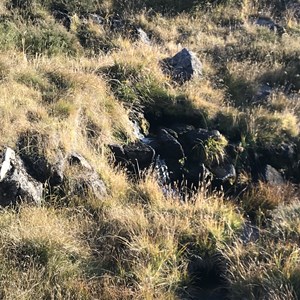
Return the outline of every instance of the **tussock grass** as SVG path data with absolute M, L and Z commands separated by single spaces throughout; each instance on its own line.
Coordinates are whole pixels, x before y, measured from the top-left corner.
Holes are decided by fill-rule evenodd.
M 78 168 L 66 167 L 66 184 L 59 190 L 49 191 L 42 207 L 33 207 L 22 204 L 15 208 L 8 208 L 0 210 L 0 299 L 179 299 L 191 296 L 201 299 L 222 289 L 229 299 L 296 299 L 300 297 L 299 262 L 299 197 L 291 185 L 276 187 L 261 183 L 251 186 L 237 202 L 200 184 L 200 189 L 185 202 L 172 187 L 163 187 L 154 174 L 144 173 L 137 182 L 128 180 L 125 170 L 112 168 L 112 155 L 106 146 L 113 143 L 125 144 L 136 140 L 130 111 L 143 111 L 153 127 L 182 122 L 211 130 L 216 128 L 226 137 L 219 141 L 209 140 L 204 146 L 208 160 L 223 161 L 228 143 L 236 143 L 243 150 L 234 162 L 237 166 L 246 164 L 250 151 L 269 149 L 283 143 L 299 145 L 299 22 L 291 8 L 286 10 L 279 1 L 155 1 L 114 1 L 9 0 L 0 2 L 0 147 L 10 146 L 51 163 L 57 159 L 58 153 L 78 152 L 86 158 L 106 185 L 108 194 L 100 200 L 88 192 L 81 197 L 71 194 L 72 180 L 78 176 Z M 174 55 L 184 46 L 195 52 L 203 64 L 203 77 L 178 85 L 161 71 L 160 60 Z M 286 27 L 286 33 L 280 36 L 266 28 L 254 24 L 255 18 L 261 14 L 272 18 Z M 135 27 L 142 27 L 152 40 L 150 45 L 143 44 L 129 31 Z M 273 90 L 265 99 L 256 100 L 261 84 L 268 84 Z M 127 18 L 124 28 L 113 28 L 113 20 L 121 17 Z M 247 240 L 242 238 L 252 225 L 258 233 Z M 90 12 L 103 17 L 103 25 L 93 21 Z M 248 173 L 239 174 L 241 184 L 249 184 Z
M 84 218 L 75 220 L 75 215 L 69 219 L 66 213 L 44 208 L 21 207 L 19 211 L 1 211 L 1 255 L 3 263 L 1 270 L 1 294 L 3 298 L 8 299 L 18 298 L 23 299 L 28 299 L 28 297 L 46 297 L 52 295 L 59 299 L 70 298 L 75 294 L 81 294 L 80 287 L 75 283 L 81 281 L 82 271 L 80 267 L 81 263 L 88 257 L 89 253 L 85 241 L 80 239 L 81 232 L 84 231 Z M 13 282 L 10 278 L 14 278 Z
M 117 268 L 119 276 L 123 277 L 132 282 L 135 292 L 135 297 L 146 298 L 161 297 L 166 294 L 171 300 L 179 292 L 178 288 L 189 282 L 187 268 L 191 254 L 204 255 L 216 251 L 216 244 L 230 240 L 241 227 L 243 221 L 240 215 L 236 213 L 234 207 L 229 203 L 225 203 L 218 195 L 207 198 L 200 194 L 196 195 L 193 203 L 181 203 L 176 199 L 166 199 L 161 190 L 152 177 L 146 177 L 144 181 L 140 183 L 137 190 L 132 194 L 139 198 L 133 202 L 121 207 L 115 206 L 107 210 L 107 208 L 103 211 L 105 218 L 103 230 L 105 230 L 107 235 L 106 242 L 120 243 L 119 247 L 114 246 L 113 250 L 115 254 L 111 256 L 117 258 Z M 113 231 L 108 235 L 107 230 Z

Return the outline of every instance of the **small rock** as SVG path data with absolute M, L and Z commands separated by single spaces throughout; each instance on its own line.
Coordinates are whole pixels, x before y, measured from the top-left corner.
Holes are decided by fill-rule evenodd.
M 139 141 L 137 142 L 129 144 L 124 146 L 116 145 L 109 145 L 110 148 L 114 155 L 116 164 L 118 165 L 120 164 L 128 169 L 128 171 L 138 175 L 139 171 L 148 168 L 154 161 L 155 153 L 154 149 L 150 146 Z
M 246 221 L 243 227 L 243 230 L 240 237 L 241 241 L 245 244 L 247 244 L 251 242 L 256 242 L 259 238 L 260 235 L 259 228 L 253 225 L 252 225 L 250 221 Z
M 144 169 L 148 167 L 152 164 L 154 160 L 155 152 L 153 148 L 140 142 L 136 142 L 136 143 L 129 144 L 124 146 L 124 151 L 129 161 L 137 165 L 139 169 Z
M 185 157 L 183 148 L 176 138 L 169 133 L 166 129 L 161 129 L 158 136 L 159 150 L 159 152 L 163 158 L 176 160 L 177 162 Z
M 197 57 L 195 53 L 184 48 L 174 56 L 170 58 L 167 58 L 161 61 L 162 65 L 164 71 L 171 76 L 173 80 L 179 83 L 183 83 L 190 80 L 194 77 L 202 77 L 202 65 L 200 61 Z
M 284 27 L 277 24 L 271 19 L 267 17 L 258 17 L 255 22 L 254 24 L 260 26 L 266 27 L 278 34 L 281 35 L 286 32 Z
M 284 180 L 281 174 L 276 169 L 269 165 L 266 165 L 261 175 L 262 179 L 263 180 L 267 183 L 271 184 L 272 185 L 280 185 L 284 183 Z
M 122 19 L 120 15 L 116 14 L 114 16 L 110 17 L 109 23 L 110 21 L 110 27 L 112 31 L 118 31 L 122 29 L 124 29 L 124 28 L 126 24 L 125 25 L 125 20 Z
M 38 182 L 28 174 L 20 157 L 15 154 L 14 150 L 8 148 L 2 152 L 2 158 L 0 166 L 0 205 L 4 206 L 12 204 L 13 205 L 20 201 L 24 201 L 35 204 L 40 205 L 42 201 L 43 192 L 43 188 L 42 184 Z
M 90 172 L 92 173 L 87 172 L 89 173 L 81 173 L 77 176 L 74 177 L 76 178 L 72 178 L 73 185 L 71 189 L 71 192 L 76 195 L 82 197 L 86 197 L 91 196 L 91 195 L 99 200 L 103 199 L 107 194 L 106 186 L 104 182 L 101 180 L 96 172 Z
M 138 34 L 139 40 L 145 44 L 150 45 L 151 43 L 150 39 L 145 31 L 140 28 L 137 28 L 137 32 Z
M 226 164 L 222 165 L 219 165 L 211 169 L 212 173 L 215 175 L 216 179 L 223 181 L 221 182 L 229 181 L 234 182 L 236 179 L 236 171 L 234 165 L 230 164 Z

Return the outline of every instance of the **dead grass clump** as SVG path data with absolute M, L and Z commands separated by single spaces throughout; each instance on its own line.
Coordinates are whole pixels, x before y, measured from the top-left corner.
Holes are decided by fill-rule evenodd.
M 270 211 L 276 209 L 279 205 L 284 203 L 289 200 L 288 198 L 289 194 L 288 192 L 289 188 L 286 186 L 277 186 L 266 184 L 268 183 L 259 182 L 257 186 L 253 187 L 242 196 L 241 203 L 244 212 L 252 219 L 259 223 L 259 222 L 264 220 L 269 217 L 271 213 Z

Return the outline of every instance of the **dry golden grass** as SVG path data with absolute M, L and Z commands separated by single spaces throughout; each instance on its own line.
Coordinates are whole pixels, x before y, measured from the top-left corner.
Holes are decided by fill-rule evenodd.
M 83 232 L 88 228 L 89 221 L 81 214 L 79 219 L 75 214 L 71 214 L 67 211 L 61 211 L 50 208 L 36 208 L 23 206 L 17 211 L 1 211 L 1 249 L 0 254 L 3 263 L 1 269 L 1 297 L 5 299 L 25 299 L 34 298 L 38 299 L 46 296 L 47 294 L 58 299 L 71 299 L 73 294 L 81 294 L 81 287 L 76 284 L 82 280 L 84 273 L 82 269 L 82 264 L 90 255 L 87 243 L 82 237 Z
M 108 193 L 101 201 L 89 193 L 83 198 L 76 196 L 61 198 L 58 194 L 49 195 L 43 207 L 32 207 L 22 204 L 16 208 L 9 208 L 0 210 L 0 299 L 180 299 L 194 280 L 189 268 L 196 256 L 201 262 L 203 283 L 209 266 L 218 271 L 220 262 L 215 261 L 215 255 L 220 255 L 225 266 L 221 276 L 225 276 L 230 299 L 295 299 L 300 297 L 299 249 L 298 245 L 300 232 L 298 197 L 289 186 L 274 187 L 261 183 L 245 194 L 239 206 L 231 200 L 204 187 L 186 201 L 171 187 L 161 187 L 154 174 L 141 174 L 140 181 L 130 181 L 123 170 L 113 168 L 111 154 L 107 148 L 109 143 L 127 143 L 136 139 L 129 113 L 131 108 L 149 108 L 154 115 L 164 112 L 178 116 L 184 116 L 188 121 L 196 112 L 198 120 L 203 118 L 208 129 L 218 129 L 229 140 L 239 140 L 247 152 L 247 147 L 275 145 L 281 141 L 299 143 L 299 95 L 287 96 L 283 92 L 286 83 L 298 84 L 297 59 L 299 55 L 299 23 L 290 10 L 285 12 L 283 22 L 288 32 L 281 37 L 266 29 L 254 25 L 250 17 L 261 13 L 274 17 L 270 7 L 263 7 L 260 1 L 244 0 L 238 7 L 233 2 L 169 16 L 163 13 L 145 10 L 138 13 L 125 12 L 130 20 L 152 34 L 152 45 L 146 45 L 133 39 L 128 32 L 111 32 L 108 24 L 100 26 L 81 16 L 75 1 L 65 2 L 71 9 L 72 24 L 69 33 L 54 17 L 45 5 L 51 3 L 35 1 L 32 7 L 10 10 L 7 5 L 11 0 L 0 2 L 1 27 L 0 80 L 0 145 L 15 147 L 22 134 L 38 134 L 41 151 L 50 162 L 56 159 L 58 148 L 65 154 L 76 151 L 87 159 L 106 184 Z M 180 86 L 163 73 L 159 65 L 161 59 L 174 55 L 185 46 L 198 55 L 203 64 L 203 79 L 194 79 Z M 257 221 L 259 235 L 258 240 L 249 242 L 241 241 L 247 213 Z M 259 104 L 251 102 L 262 83 L 278 86 L 264 102 Z M 106 0 L 99 5 L 107 22 L 113 14 L 114 1 Z M 223 145 L 210 145 L 211 154 L 222 158 L 227 141 Z M 87 34 L 86 44 L 79 42 L 80 34 Z M 72 176 L 75 171 L 71 168 L 66 170 L 66 175 Z M 117 81 L 121 76 L 117 88 L 112 83 Z M 250 179 L 246 178 L 243 183 L 248 184 Z M 201 290 L 196 297 L 202 298 Z M 92 2 L 80 3 L 89 6 Z

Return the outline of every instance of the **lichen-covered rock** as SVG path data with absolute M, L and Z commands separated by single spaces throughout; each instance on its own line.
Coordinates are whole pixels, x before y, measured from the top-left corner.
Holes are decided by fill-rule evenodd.
M 162 66 L 165 73 L 169 74 L 173 80 L 179 83 L 183 83 L 190 80 L 194 77 L 198 77 L 202 76 L 202 64 L 198 58 L 195 53 L 184 48 L 174 56 L 170 58 L 167 58 L 161 61 Z
M 0 178 L 0 205 L 4 206 L 9 205 L 13 205 L 21 201 L 37 204 L 37 205 L 41 204 L 43 193 L 43 185 L 37 181 L 28 174 L 20 157 L 16 155 L 15 151 L 10 148 L 7 148 L 3 151 L 1 151 Z

